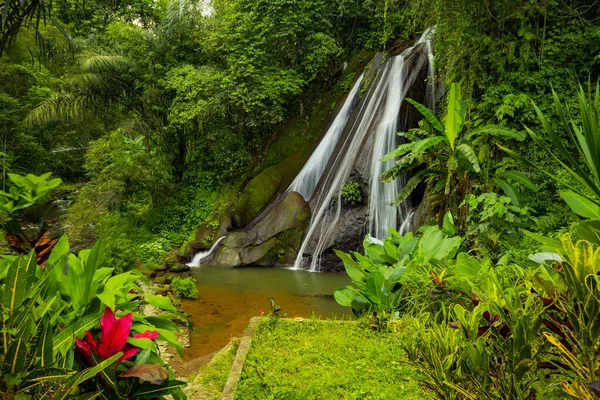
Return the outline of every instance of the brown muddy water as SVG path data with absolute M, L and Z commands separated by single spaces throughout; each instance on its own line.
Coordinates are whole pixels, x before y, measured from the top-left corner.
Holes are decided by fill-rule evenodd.
M 177 369 L 180 374 L 193 373 L 195 369 L 207 361 L 213 353 L 227 345 L 231 338 L 241 336 L 251 318 L 260 315 L 260 309 L 267 315 L 270 310 L 270 298 L 274 299 L 276 305 L 281 307 L 281 314 L 286 313 L 288 317 L 292 317 L 347 318 L 351 315 L 351 310 L 338 306 L 332 295 L 335 290 L 349 284 L 350 280 L 345 274 L 317 273 L 279 268 L 261 268 L 257 267 L 231 268 L 208 266 L 201 266 L 191 270 L 189 274 L 197 280 L 198 300 L 182 300 L 180 308 L 189 315 L 194 325 L 194 330 L 191 334 L 191 347 L 184 349 L 184 359 Z

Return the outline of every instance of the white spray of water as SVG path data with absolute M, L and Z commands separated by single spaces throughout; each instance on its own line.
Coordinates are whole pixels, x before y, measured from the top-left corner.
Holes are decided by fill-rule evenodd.
M 406 218 L 405 218 L 400 227 L 399 232 L 402 236 L 412 231 L 412 220 L 414 215 L 414 211 L 411 211 Z
M 295 191 L 301 194 L 306 201 L 310 200 L 319 181 L 342 134 L 353 108 L 357 100 L 364 74 L 361 74 L 348 95 L 342 107 L 318 146 L 312 154 L 300 172 L 296 177 L 288 189 L 288 192 Z
M 209 250 L 195 254 L 191 262 L 187 264 L 188 266 L 193 267 L 198 267 L 211 256 L 214 251 L 218 245 L 222 240 L 226 238 L 226 236 L 222 236 L 216 241 L 215 242 Z

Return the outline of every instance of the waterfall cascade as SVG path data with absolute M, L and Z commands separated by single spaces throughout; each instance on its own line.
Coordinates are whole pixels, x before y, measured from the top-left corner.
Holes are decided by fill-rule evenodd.
M 378 73 L 375 84 L 372 84 L 357 108 L 357 117 L 348 123 L 344 130 L 347 134 L 344 140 L 338 143 L 336 155 L 331 158 L 311 199 L 312 217 L 294 265 L 294 269 L 308 268 L 312 271 L 320 271 L 321 254 L 331 246 L 334 239 L 341 229 L 338 225 L 342 211 L 341 189 L 353 172 L 353 167 L 359 158 L 364 157 L 364 143 L 372 139 L 372 151 L 370 155 L 368 184 L 370 193 L 369 200 L 367 229 L 372 236 L 383 238 L 390 226 L 395 228 L 406 219 L 409 207 L 401 208 L 390 205 L 404 184 L 401 178 L 392 183 L 384 184 L 378 179 L 382 172 L 393 165 L 393 161 L 385 164 L 379 161 L 381 157 L 393 150 L 399 144 L 398 131 L 400 123 L 400 107 L 408 91 L 417 78 L 424 64 L 428 63 L 429 84 L 426 98 L 433 99 L 433 70 L 431 48 L 428 38 L 432 30 L 427 30 L 414 46 L 405 50 L 399 55 L 388 59 Z M 311 255 L 310 264 L 304 260 L 305 255 Z M 433 100 L 426 101 L 430 105 Z M 404 230 L 408 229 L 405 223 Z
M 213 252 L 221 241 L 226 238 L 226 236 L 222 236 L 217 240 L 215 242 L 211 247 L 210 249 L 203 252 L 199 252 L 195 254 L 191 262 L 187 264 L 188 266 L 193 267 L 199 267 L 204 261 L 208 260 L 211 256 Z
M 389 76 L 387 91 L 383 114 L 374 134 L 375 139 L 371 161 L 370 177 L 369 218 L 369 234 L 374 237 L 383 238 L 387 235 L 388 227 L 397 227 L 398 221 L 404 222 L 407 218 L 409 211 L 409 206 L 406 201 L 398 207 L 394 206 L 393 202 L 400 191 L 406 185 L 406 176 L 400 176 L 392 182 L 386 183 L 378 180 L 382 173 L 394 165 L 394 160 L 380 162 L 381 158 L 395 149 L 400 144 L 397 135 L 400 119 L 400 106 L 406 96 L 407 91 L 414 82 L 416 75 L 405 70 L 405 59 L 414 55 L 414 51 L 417 46 L 422 44 L 427 55 L 429 80 L 427 88 L 426 101 L 427 105 L 431 107 L 435 104 L 434 100 L 435 92 L 433 62 L 433 56 L 429 39 L 433 30 L 428 28 L 414 46 L 406 50 L 402 54 L 391 59 L 394 71 L 400 71 Z
M 321 141 L 300 172 L 296 177 L 288 189 L 288 192 L 295 191 L 301 194 L 306 201 L 310 200 L 320 180 L 322 175 L 325 170 L 344 129 L 352 111 L 358 100 L 358 96 L 364 76 L 364 72 L 355 82 L 342 107 Z

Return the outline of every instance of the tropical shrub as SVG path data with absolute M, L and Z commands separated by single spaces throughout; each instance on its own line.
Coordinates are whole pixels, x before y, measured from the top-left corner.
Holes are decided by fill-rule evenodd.
M 11 185 L 8 192 L 0 190 L 0 210 L 9 215 L 9 219 L 5 224 L 8 240 L 12 247 L 23 255 L 34 249 L 39 265 L 44 264 L 56 241 L 49 236 L 44 217 L 53 206 L 49 197 L 50 192 L 62 183 L 61 179 L 50 179 L 51 172 L 38 176 L 31 174 L 24 175 L 14 174 L 8 174 Z M 27 232 L 22 228 L 26 224 L 32 224 L 36 228 Z
M 456 198 L 460 204 L 470 189 L 469 173 L 480 174 L 481 168 L 477 156 L 471 145 L 473 136 L 484 134 L 498 136 L 518 137 L 518 134 L 511 130 L 495 126 L 488 126 L 471 131 L 468 136 L 462 134 L 466 124 L 467 105 L 461 96 L 460 86 L 454 82 L 450 87 L 448 98 L 447 112 L 442 124 L 436 117 L 433 111 L 421 104 L 411 99 L 407 99 L 425 118 L 420 124 L 419 128 L 398 134 L 406 138 L 408 142 L 402 144 L 381 159 L 383 161 L 398 159 L 393 167 L 383 173 L 382 178 L 388 182 L 405 173 L 414 172 L 414 174 L 399 193 L 393 203 L 397 205 L 405 201 L 416 188 L 420 182 L 425 181 L 430 185 L 434 194 L 440 194 L 443 198 L 444 203 L 441 208 L 440 217 L 450 208 L 449 200 Z
M 526 126 L 527 132 L 535 142 L 555 163 L 566 171 L 571 179 L 570 181 L 561 180 L 559 175 L 538 165 L 508 149 L 502 148 L 508 153 L 522 162 L 538 170 L 548 177 L 569 189 L 560 191 L 560 195 L 574 213 L 587 220 L 580 222 L 578 231 L 580 238 L 600 244 L 600 81 L 593 95 L 590 84 L 588 92 L 580 85 L 578 92 L 578 115 L 574 115 L 572 111 L 562 104 L 556 92 L 552 89 L 552 94 L 554 110 L 560 121 L 560 128 L 566 135 L 555 129 L 552 124 L 536 104 L 533 105 L 538 118 L 544 130 L 545 135 L 550 140 L 551 146 L 546 143 L 539 134 Z
M 184 278 L 174 277 L 171 283 L 171 286 L 175 295 L 180 298 L 191 299 L 198 299 L 198 292 L 196 284 L 196 280 L 192 277 Z
M 356 206 L 362 203 L 362 194 L 360 186 L 357 182 L 353 181 L 349 181 L 342 187 L 341 192 L 341 196 L 344 201 L 348 204 L 352 206 Z
M 144 243 L 140 245 L 139 257 L 141 262 L 150 267 L 154 267 L 158 266 L 163 262 L 167 255 L 170 249 L 170 245 L 166 239 L 162 238 L 159 238 L 151 242 Z
M 422 237 L 413 237 L 412 232 L 403 236 L 391 228 L 390 233 L 382 242 L 367 235 L 363 243 L 366 256 L 356 252 L 352 255 L 336 250 L 336 254 L 343 262 L 346 270 L 354 285 L 335 291 L 334 296 L 337 302 L 343 306 L 351 307 L 356 316 L 375 312 L 384 315 L 397 315 L 402 301 L 401 278 L 409 268 L 419 265 L 434 263 L 455 257 L 462 243 L 462 239 L 458 237 L 446 237 L 440 228 L 436 226 L 421 227 Z
M 3 296 L 0 305 L 3 323 L 0 344 L 0 362 L 4 379 L 0 380 L 0 392 L 9 398 L 30 398 L 23 395 L 44 397 L 65 398 L 72 395 L 74 389 L 83 395 L 94 396 L 100 391 L 109 399 L 138 398 L 143 391 L 150 389 L 154 397 L 171 393 L 182 399 L 180 389 L 184 384 L 180 382 L 165 382 L 173 374 L 162 366 L 142 366 L 131 369 L 134 363 L 127 360 L 139 352 L 135 366 L 150 362 L 163 364 L 151 339 L 161 338 L 182 349 L 172 332 L 179 329 L 168 317 L 178 313 L 168 299 L 142 293 L 135 281 L 144 278 L 130 273 L 112 276 L 112 268 L 98 268 L 102 258 L 102 246 L 98 243 L 92 250 L 82 251 L 79 256 L 69 254 L 69 242 L 64 236 L 57 244 L 43 268 L 37 265 L 34 252 L 26 256 L 4 257 L 0 263 L 0 290 Z M 142 304 L 152 304 L 171 313 L 164 316 L 148 317 L 130 312 L 116 321 L 112 309 L 136 311 Z M 114 385 L 117 366 L 122 372 L 121 377 L 137 377 L 150 383 L 141 385 L 136 381 L 122 379 L 119 388 Z M 95 341 L 90 331 L 97 325 L 102 316 L 100 342 Z M 74 352 L 75 346 L 83 356 L 83 362 L 78 362 Z M 130 330 L 138 332 L 128 339 Z M 85 335 L 85 342 L 79 339 Z
M 510 197 L 499 195 L 493 191 L 476 196 L 468 193 L 463 203 L 469 206 L 469 210 L 467 235 L 474 237 L 474 243 L 478 250 L 487 250 L 494 261 L 498 261 L 505 249 L 502 249 L 509 243 L 514 243 L 519 236 L 519 228 L 529 228 L 537 222 L 536 218 L 531 216 L 529 208 L 516 206 Z
M 527 271 L 521 268 L 499 265 L 491 267 L 471 259 L 471 268 L 459 267 L 459 261 L 449 275 L 455 276 L 448 286 L 469 295 L 452 304 L 446 318 L 441 322 L 426 312 L 419 313 L 418 318 L 422 323 L 417 324 L 411 338 L 402 344 L 407 352 L 410 362 L 423 376 L 421 384 L 426 391 L 440 398 L 481 399 L 528 399 L 543 395 L 545 388 L 540 384 L 545 374 L 558 372 L 565 393 L 575 398 L 594 399 L 594 391 L 600 382 L 596 366 L 600 360 L 598 335 L 600 310 L 599 249 L 584 241 L 573 243 L 568 236 L 563 236 L 560 242 L 547 243 L 545 247 L 554 249 L 558 262 L 541 264 L 536 270 Z
M 554 362 L 563 372 L 562 388 L 567 395 L 580 399 L 593 399 L 600 394 L 600 247 L 595 248 L 587 241 L 572 242 L 568 236 L 562 236 L 560 246 L 555 247 L 561 260 L 550 266 L 542 265 L 539 272 L 535 276 L 535 288 L 548 306 L 544 321 L 543 322 L 550 332 L 544 332 L 544 336 L 559 352 Z

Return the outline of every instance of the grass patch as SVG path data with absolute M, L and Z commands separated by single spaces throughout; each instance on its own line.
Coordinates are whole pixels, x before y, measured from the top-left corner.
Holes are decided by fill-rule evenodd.
M 239 344 L 239 339 L 233 339 L 228 349 L 219 354 L 207 365 L 200 371 L 198 381 L 201 385 L 208 389 L 221 393 L 223 390 L 229 375 Z
M 414 381 L 416 374 L 411 367 L 404 363 L 405 355 L 398 345 L 401 338 L 400 333 L 376 332 L 352 323 L 326 322 L 311 320 L 300 322 L 284 319 L 271 319 L 261 322 L 257 328 L 252 347 L 248 355 L 236 394 L 235 399 L 385 399 L 396 398 L 409 400 L 426 398 L 424 394 Z

